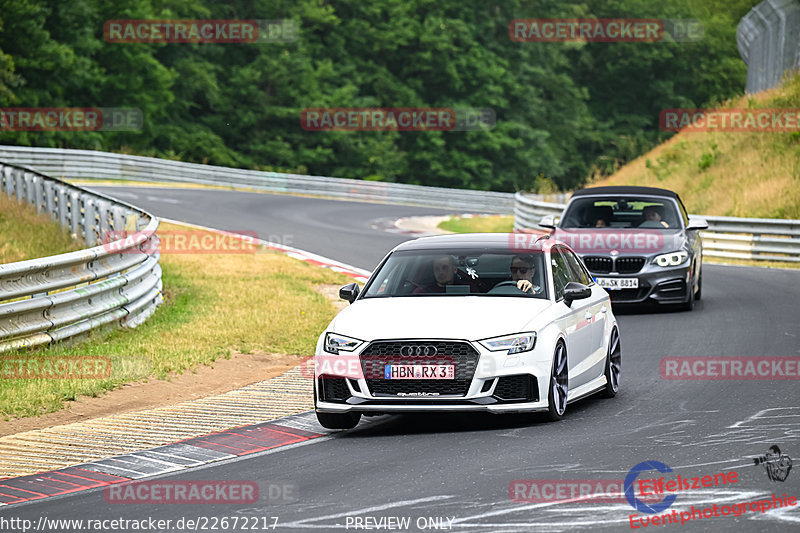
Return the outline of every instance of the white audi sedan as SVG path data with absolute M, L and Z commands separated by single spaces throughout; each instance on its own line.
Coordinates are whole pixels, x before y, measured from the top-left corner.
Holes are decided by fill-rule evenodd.
M 621 357 L 618 328 L 606 291 L 595 283 L 580 259 L 568 246 L 545 235 L 484 233 L 448 235 L 421 238 L 400 244 L 384 258 L 361 291 L 355 282 L 340 289 L 340 297 L 351 303 L 334 318 L 317 342 L 314 370 L 315 411 L 322 426 L 332 429 L 349 429 L 356 426 L 362 416 L 407 412 L 480 411 L 499 413 L 544 411 L 553 420 L 562 419 L 568 403 L 598 392 L 608 397 L 616 396 L 620 381 Z

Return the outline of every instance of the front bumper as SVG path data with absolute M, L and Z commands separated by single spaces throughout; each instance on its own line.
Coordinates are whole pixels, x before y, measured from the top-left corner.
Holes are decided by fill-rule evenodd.
M 689 287 L 692 282 L 690 263 L 682 266 L 665 268 L 654 265 L 645 265 L 639 272 L 632 274 L 621 274 L 614 272 L 606 273 L 590 272 L 593 277 L 612 278 L 637 278 L 639 287 L 635 289 L 606 289 L 613 303 L 643 303 L 678 304 L 686 302 L 689 294 Z
M 374 379 L 366 379 L 364 375 L 354 376 L 352 372 L 336 372 L 336 365 L 328 365 L 323 373 L 315 373 L 315 405 L 317 411 L 329 413 L 360 413 L 445 412 L 472 411 L 497 413 L 532 412 L 546 410 L 552 355 L 539 355 L 539 345 L 530 352 L 510 355 L 486 350 L 477 343 L 469 343 L 477 352 L 477 361 L 472 375 L 468 377 L 466 388 L 457 394 L 441 394 L 436 392 L 439 385 L 442 390 L 453 389 L 447 380 L 428 380 L 411 383 L 401 391 L 386 393 L 385 383 L 380 383 Z M 360 354 L 353 354 L 361 364 Z M 328 353 L 316 357 L 331 357 Z M 396 382 L 401 380 L 386 380 Z
M 543 401 L 517 404 L 483 405 L 479 403 L 466 401 L 459 403 L 443 401 L 434 403 L 410 402 L 406 404 L 399 404 L 392 402 L 386 402 L 355 405 L 344 405 L 318 401 L 316 410 L 320 412 L 333 413 L 346 413 L 350 412 L 359 413 L 385 414 L 435 412 L 485 412 L 497 414 L 509 413 L 538 412 L 547 410 L 547 400 Z

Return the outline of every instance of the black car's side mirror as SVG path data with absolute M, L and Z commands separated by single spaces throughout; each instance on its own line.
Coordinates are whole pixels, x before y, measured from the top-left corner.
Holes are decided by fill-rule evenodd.
M 544 215 L 538 224 L 538 226 L 554 230 L 556 225 L 554 215 Z
M 346 300 L 352 304 L 358 296 L 360 291 L 359 287 L 357 283 L 351 283 L 340 288 L 339 293 L 340 299 Z
M 690 217 L 689 222 L 686 229 L 689 231 L 694 230 L 703 230 L 708 229 L 709 226 L 707 221 L 703 218 L 697 217 Z
M 565 303 L 569 308 L 574 300 L 583 299 L 587 298 L 591 296 L 591 288 L 583 284 L 576 282 L 570 282 L 566 284 L 563 294 Z

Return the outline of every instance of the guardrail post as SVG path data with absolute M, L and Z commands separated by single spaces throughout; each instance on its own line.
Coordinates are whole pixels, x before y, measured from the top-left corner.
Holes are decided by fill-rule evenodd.
M 23 201 L 24 197 L 25 186 L 24 175 L 24 170 L 20 169 L 16 169 L 14 174 L 15 186 L 15 190 L 16 196 L 18 201 Z
M 94 199 L 85 194 L 81 194 L 81 201 L 83 205 L 83 235 L 85 240 L 89 246 L 94 246 L 98 241 L 97 237 L 99 232 L 97 220 L 97 207 Z
M 63 185 L 59 184 L 55 186 L 56 204 L 57 210 L 56 217 L 60 224 L 64 227 L 70 228 L 70 233 L 72 233 L 69 215 L 69 195 L 66 189 Z
M 97 212 L 97 218 L 98 222 L 97 226 L 99 241 L 102 242 L 113 228 L 113 222 L 111 218 L 113 216 L 110 207 L 110 202 L 102 200 L 96 200 Z
M 24 177 L 26 200 L 30 205 L 36 206 L 36 194 L 37 177 L 33 174 L 29 172 L 25 172 Z M 40 209 L 37 205 L 37 212 L 41 212 L 38 210 Z
M 77 191 L 73 191 L 69 193 L 70 205 L 70 230 L 74 238 L 83 237 L 83 234 L 81 230 L 83 213 L 82 212 L 83 208 L 82 203 L 82 195 Z
M 46 212 L 49 213 L 46 202 L 46 183 L 38 177 L 34 176 L 32 180 L 32 184 L 34 188 L 35 203 L 38 215 Z
M 0 182 L 0 188 L 6 195 L 11 196 L 13 193 L 14 189 L 13 168 L 4 165 L 0 165 L 0 178 L 3 182 Z
M 56 185 L 49 181 L 44 181 L 42 184 L 44 195 L 44 209 L 53 220 L 58 220 L 57 203 L 57 198 L 55 189 Z

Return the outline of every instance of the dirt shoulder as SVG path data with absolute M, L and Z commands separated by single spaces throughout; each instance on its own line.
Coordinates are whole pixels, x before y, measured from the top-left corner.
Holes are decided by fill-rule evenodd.
M 299 364 L 305 358 L 298 355 L 260 353 L 248 354 L 234 353 L 230 359 L 218 359 L 213 366 L 202 365 L 194 371 L 172 376 L 169 381 L 153 379 L 146 382 L 128 384 L 98 397 L 81 396 L 77 401 L 67 402 L 64 409 L 40 416 L 0 421 L 0 437 L 26 431 L 45 428 L 115 414 L 170 405 L 232 390 L 279 375 Z
M 169 380 L 151 379 L 145 382 L 127 384 L 98 397 L 81 396 L 77 401 L 66 402 L 63 410 L 39 416 L 0 421 L 0 437 L 27 431 L 39 429 L 116 414 L 171 405 L 182 402 L 229 391 L 277 376 L 300 364 L 306 357 L 299 355 L 264 353 L 245 354 L 234 352 L 229 359 L 218 359 L 212 366 L 202 365 L 193 371 L 171 376 Z M 320 285 L 316 289 L 328 298 L 339 310 L 348 304 L 338 298 L 338 285 Z

